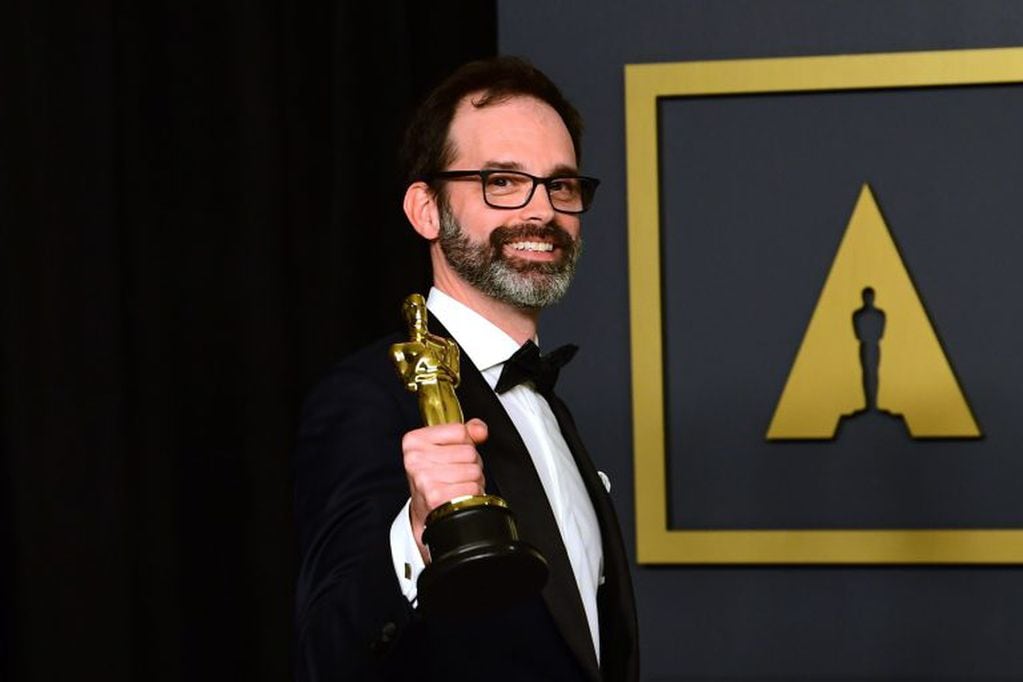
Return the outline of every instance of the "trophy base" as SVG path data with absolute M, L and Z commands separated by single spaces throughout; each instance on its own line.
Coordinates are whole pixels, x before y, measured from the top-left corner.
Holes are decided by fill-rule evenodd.
M 443 510 L 432 523 L 429 519 L 423 539 L 429 547 L 433 560 L 420 575 L 417 585 L 419 610 L 426 616 L 462 617 L 500 609 L 526 600 L 538 594 L 548 579 L 547 562 L 536 548 L 519 539 L 513 516 L 504 501 L 490 496 L 480 496 L 455 503 L 456 508 Z
M 465 548 L 456 555 L 449 555 L 444 561 L 432 563 L 423 571 L 418 581 L 418 608 L 425 616 L 457 618 L 499 610 L 524 601 L 538 594 L 546 583 L 548 572 L 546 561 L 536 549 L 526 543 L 518 542 L 514 544 Z

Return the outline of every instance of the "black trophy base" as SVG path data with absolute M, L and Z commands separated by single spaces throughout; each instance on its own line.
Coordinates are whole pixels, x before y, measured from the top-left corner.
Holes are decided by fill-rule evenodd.
M 424 540 L 430 549 L 432 561 L 421 574 L 417 582 L 418 608 L 426 617 L 447 617 L 456 618 L 498 610 L 532 598 L 541 591 L 548 577 L 548 565 L 540 552 L 528 543 L 519 540 L 512 513 L 504 506 L 479 505 L 455 510 L 430 523 L 424 533 Z

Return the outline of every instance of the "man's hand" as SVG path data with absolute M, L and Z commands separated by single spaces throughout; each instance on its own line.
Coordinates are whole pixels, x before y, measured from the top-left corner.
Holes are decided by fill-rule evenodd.
M 412 531 L 424 561 L 429 563 L 429 556 L 422 539 L 426 516 L 435 508 L 459 496 L 484 494 L 485 484 L 481 459 L 475 447 L 485 441 L 488 433 L 486 424 L 478 419 L 472 419 L 464 424 L 446 424 L 422 428 L 406 433 L 402 442 L 404 465 L 410 490 L 411 503 L 410 510 Z

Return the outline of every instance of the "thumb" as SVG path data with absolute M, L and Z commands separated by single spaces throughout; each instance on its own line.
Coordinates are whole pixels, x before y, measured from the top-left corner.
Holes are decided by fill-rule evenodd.
M 485 422 L 477 418 L 472 418 L 465 425 L 469 436 L 472 440 L 474 444 L 480 444 L 486 441 L 488 436 L 488 428 Z

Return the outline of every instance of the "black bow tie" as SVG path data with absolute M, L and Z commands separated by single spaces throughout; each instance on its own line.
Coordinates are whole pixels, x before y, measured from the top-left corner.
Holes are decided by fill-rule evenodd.
M 571 360 L 578 350 L 577 346 L 571 344 L 560 347 L 545 355 L 541 355 L 537 346 L 530 339 L 505 362 L 500 378 L 495 388 L 497 393 L 503 393 L 526 381 L 532 381 L 537 391 L 546 397 L 552 392 L 562 366 Z

